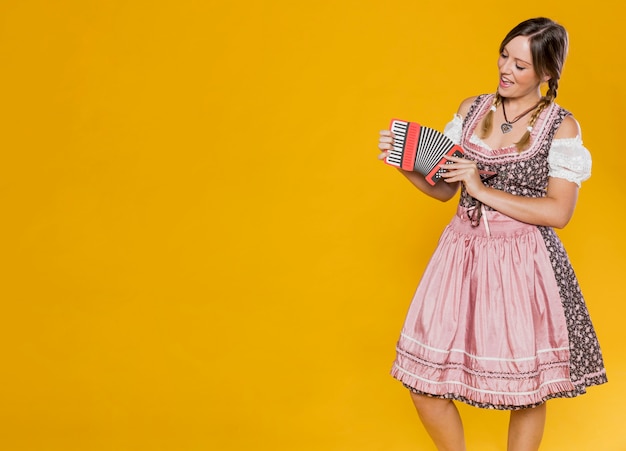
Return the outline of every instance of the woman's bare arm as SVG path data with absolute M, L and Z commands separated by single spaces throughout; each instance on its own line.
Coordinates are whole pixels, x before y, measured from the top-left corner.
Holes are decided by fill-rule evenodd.
M 449 182 L 445 183 L 440 182 L 434 185 L 430 185 L 420 173 L 398 169 L 414 186 L 427 195 L 443 202 L 450 200 L 455 196 L 460 186 L 460 183 Z M 382 152 L 378 158 L 383 159 L 387 156 L 388 151 L 392 148 L 393 142 L 393 133 L 389 130 L 382 130 L 380 134 L 378 147 Z M 457 113 L 463 118 L 476 97 L 472 97 L 467 99 L 461 103 Z

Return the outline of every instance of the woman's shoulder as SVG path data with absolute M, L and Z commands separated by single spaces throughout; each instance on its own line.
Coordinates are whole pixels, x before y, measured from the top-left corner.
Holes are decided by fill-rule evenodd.
M 581 129 L 579 124 L 577 120 L 569 113 L 568 115 L 564 117 L 556 132 L 554 136 L 555 139 L 561 139 L 574 138 L 578 137 L 582 138 L 581 133 Z
M 462 101 L 456 113 L 463 118 L 465 117 L 472 107 L 474 105 L 480 101 L 490 96 L 487 94 L 482 94 L 473 96 L 467 98 Z

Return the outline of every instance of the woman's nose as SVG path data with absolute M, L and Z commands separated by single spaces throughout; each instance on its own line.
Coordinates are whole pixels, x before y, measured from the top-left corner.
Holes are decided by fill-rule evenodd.
M 509 60 L 505 60 L 500 67 L 500 72 L 504 74 L 510 74 L 511 72 L 512 65 L 513 63 Z

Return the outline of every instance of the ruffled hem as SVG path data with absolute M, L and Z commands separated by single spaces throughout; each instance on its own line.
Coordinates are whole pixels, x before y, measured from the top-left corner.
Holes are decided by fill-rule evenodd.
M 599 385 L 606 382 L 606 376 L 597 376 L 586 380 L 585 384 L 575 386 L 569 381 L 551 383 L 543 386 L 534 394 L 519 395 L 515 394 L 491 393 L 484 391 L 479 392 L 472 388 L 456 384 L 440 384 L 436 386 L 436 390 L 416 377 L 410 375 L 394 365 L 390 374 L 412 392 L 436 398 L 456 400 L 475 407 L 496 410 L 516 410 L 538 406 L 550 399 L 559 398 L 571 398 L 586 393 L 586 387 L 593 385 Z
M 515 405 L 496 405 L 472 400 L 456 394 L 434 395 L 420 391 L 406 384 L 402 384 L 413 393 L 419 394 L 435 398 L 455 400 L 470 405 L 474 407 L 493 410 L 506 410 L 511 411 L 537 407 L 550 399 L 558 397 L 574 397 L 578 394 L 574 392 L 564 392 L 561 394 L 557 394 L 547 397 L 538 403 L 521 406 Z
M 448 393 L 440 395 L 436 395 L 429 393 L 423 392 L 403 382 L 403 386 L 413 393 L 419 394 L 435 398 L 455 400 L 474 407 L 495 410 L 519 410 L 527 408 L 534 408 L 546 402 L 551 399 L 562 398 L 573 398 L 587 393 L 586 387 L 601 385 L 608 382 L 606 374 L 600 375 L 586 378 L 584 384 L 576 386 L 576 390 L 555 393 L 545 397 L 540 401 L 534 404 L 522 405 L 512 405 L 492 404 L 483 402 L 479 402 L 454 393 Z
M 397 364 L 393 364 L 391 375 L 413 393 L 420 394 L 435 398 L 455 400 L 479 408 L 498 410 L 516 410 L 536 407 L 551 399 L 562 398 L 572 398 L 586 394 L 588 387 L 603 385 L 608 382 L 605 368 L 593 374 L 586 374 L 578 380 L 547 384 L 534 395 L 525 395 L 486 393 L 486 390 L 477 390 L 471 387 L 465 387 L 456 383 L 440 384 L 428 384 L 409 372 L 400 368 Z

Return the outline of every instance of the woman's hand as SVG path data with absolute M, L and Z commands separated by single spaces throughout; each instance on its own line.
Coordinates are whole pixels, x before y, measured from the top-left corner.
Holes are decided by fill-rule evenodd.
M 446 156 L 446 158 L 450 163 L 440 165 L 447 171 L 441 174 L 442 178 L 448 183 L 459 182 L 463 183 L 469 195 L 479 200 L 480 194 L 483 191 L 487 189 L 483 183 L 480 176 L 481 172 L 479 171 L 475 162 L 467 159 L 450 156 Z
M 389 130 L 381 130 L 380 133 L 378 147 L 381 152 L 377 157 L 381 160 L 385 159 L 388 155 L 389 150 L 393 148 L 393 133 Z
M 450 200 L 457 192 L 459 184 L 455 183 L 445 184 L 447 183 L 438 183 L 434 186 L 430 185 L 421 173 L 414 171 L 406 171 L 398 167 L 397 170 L 403 174 L 414 186 L 424 193 L 434 198 L 443 202 Z M 379 140 L 378 147 L 380 151 L 378 159 L 383 160 L 389 155 L 389 151 L 393 149 L 394 135 L 390 130 L 381 130 L 379 136 Z

